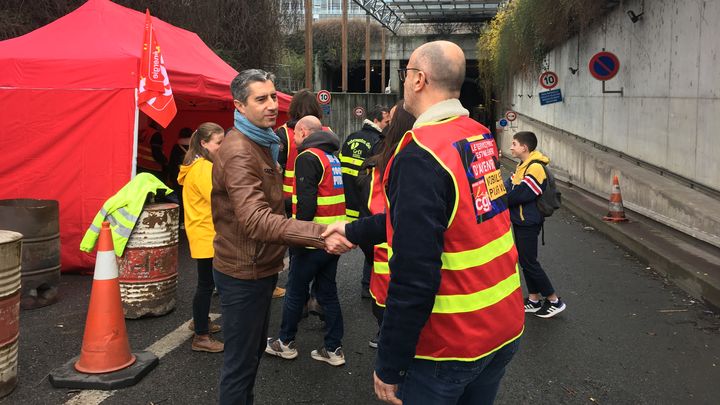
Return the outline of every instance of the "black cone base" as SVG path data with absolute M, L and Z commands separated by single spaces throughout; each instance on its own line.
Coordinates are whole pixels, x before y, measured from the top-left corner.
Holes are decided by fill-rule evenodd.
M 114 372 L 99 374 L 86 374 L 77 371 L 74 366 L 79 356 L 72 359 L 60 367 L 52 371 L 49 376 L 49 380 L 53 387 L 60 388 L 110 390 L 135 385 L 159 363 L 159 359 L 154 354 L 144 351 L 132 353 L 136 356 L 136 360 L 131 366 Z

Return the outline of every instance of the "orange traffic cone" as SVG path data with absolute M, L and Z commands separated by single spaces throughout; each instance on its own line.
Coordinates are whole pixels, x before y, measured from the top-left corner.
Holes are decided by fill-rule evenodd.
M 613 179 L 613 183 L 611 195 L 609 201 L 609 211 L 607 215 L 602 218 L 606 221 L 615 222 L 624 222 L 629 220 L 625 216 L 625 214 L 619 184 L 619 180 L 616 174 Z
M 73 359 L 50 374 L 49 380 L 54 387 L 105 389 L 112 389 L 130 386 L 138 382 L 157 365 L 158 359 L 154 354 L 147 352 L 131 353 L 122 307 L 117 265 L 109 222 L 103 222 L 99 235 L 97 255 L 89 306 L 80 356 Z
M 88 312 L 80 357 L 74 366 L 78 371 L 91 374 L 106 373 L 122 369 L 132 364 L 135 360 L 135 356 L 131 353 L 126 328 L 121 299 L 118 275 L 118 271 L 109 224 L 104 221 L 99 237 L 96 262 Z

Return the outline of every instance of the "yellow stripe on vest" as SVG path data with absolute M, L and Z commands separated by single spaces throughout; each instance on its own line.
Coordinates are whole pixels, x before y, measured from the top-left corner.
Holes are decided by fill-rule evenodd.
M 510 229 L 506 234 L 498 238 L 479 248 L 461 252 L 455 252 L 451 253 L 447 252 L 443 253 L 441 257 L 443 270 L 463 270 L 474 267 L 483 265 L 506 253 L 513 248 L 514 241 L 512 233 Z
M 295 171 L 293 170 L 285 170 L 284 173 L 284 177 L 289 178 L 291 178 L 295 176 Z
M 513 247 L 514 241 L 511 229 L 504 235 L 479 248 L 461 252 L 445 252 L 441 254 L 442 270 L 459 271 L 474 267 L 481 266 L 507 253 Z M 390 258 L 393 254 L 393 249 L 388 247 L 388 254 Z
M 338 204 L 345 202 L 345 198 L 344 193 L 336 196 L 317 197 L 317 205 L 322 206 Z M 292 203 L 297 204 L 298 200 L 297 195 L 292 195 Z
M 373 272 L 377 274 L 390 274 L 389 263 L 387 262 L 380 262 L 374 261 L 373 264 Z
M 343 156 L 341 155 L 339 160 L 343 163 L 347 163 L 352 164 L 357 166 L 361 166 L 364 162 L 364 160 L 350 157 Z
M 517 269 L 514 273 L 494 286 L 478 292 L 464 295 L 436 295 L 434 306 L 432 312 L 447 314 L 473 312 L 493 305 L 501 301 L 520 288 L 520 282 L 519 273 Z
M 343 221 L 347 220 L 345 215 L 341 215 L 339 216 L 317 217 L 313 218 L 313 222 L 320 224 L 322 224 L 329 225 L 339 221 Z
M 351 169 L 346 167 L 342 167 L 341 172 L 342 170 L 342 173 L 357 177 L 359 173 L 358 170 Z

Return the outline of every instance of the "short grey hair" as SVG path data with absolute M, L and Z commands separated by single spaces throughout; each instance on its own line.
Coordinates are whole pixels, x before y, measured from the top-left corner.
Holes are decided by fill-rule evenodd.
M 247 69 L 239 73 L 232 81 L 230 87 L 233 98 L 245 104 L 249 95 L 248 87 L 252 83 L 270 81 L 274 83 L 275 79 L 275 74 L 259 69 Z

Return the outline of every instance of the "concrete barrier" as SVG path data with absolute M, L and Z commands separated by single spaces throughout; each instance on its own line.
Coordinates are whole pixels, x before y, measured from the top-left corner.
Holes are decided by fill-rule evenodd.
M 612 177 L 617 174 L 620 178 L 620 184 L 625 208 L 636 212 L 720 248 L 720 200 L 703 192 L 699 191 L 623 157 L 576 135 L 558 129 L 520 114 L 515 128 L 498 131 L 499 146 L 505 156 L 510 156 L 510 147 L 513 133 L 520 131 L 533 131 L 538 137 L 538 149 L 551 159 L 551 165 L 560 179 L 604 198 L 610 196 Z M 598 212 L 599 217 L 607 212 Z

